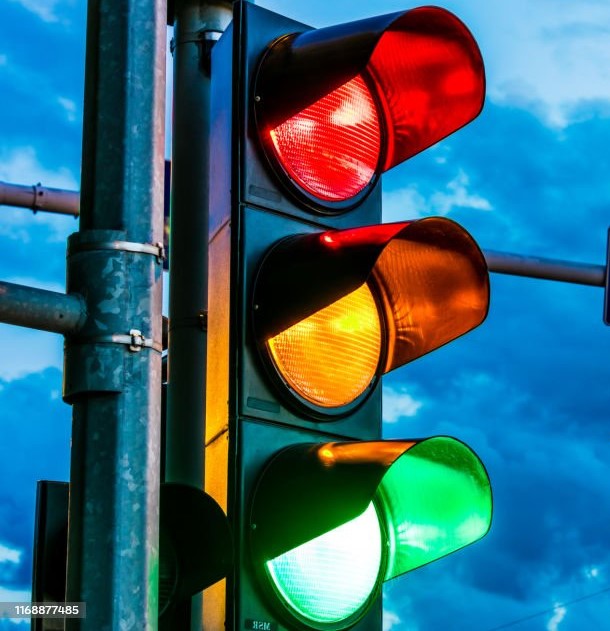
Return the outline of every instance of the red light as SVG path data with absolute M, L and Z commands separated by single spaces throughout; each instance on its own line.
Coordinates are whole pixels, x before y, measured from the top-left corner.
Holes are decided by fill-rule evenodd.
M 305 190 L 321 200 L 334 202 L 348 200 L 362 191 L 375 175 L 380 157 L 381 137 L 378 111 L 372 95 L 363 78 L 359 75 L 268 132 L 280 163 L 289 175 Z

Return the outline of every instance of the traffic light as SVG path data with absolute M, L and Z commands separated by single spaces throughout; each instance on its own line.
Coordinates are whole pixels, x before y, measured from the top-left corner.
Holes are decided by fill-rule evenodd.
M 478 47 L 462 22 L 444 9 L 425 7 L 317 30 L 245 2 L 236 2 L 232 24 L 212 50 L 212 150 L 209 249 L 210 253 L 206 454 L 206 490 L 226 508 L 235 533 L 236 569 L 225 584 L 204 593 L 204 614 L 208 628 L 261 629 L 381 629 L 381 587 L 384 582 L 474 542 L 488 532 L 492 511 L 490 483 L 483 464 L 470 448 L 453 437 L 381 441 L 381 379 L 384 374 L 431 351 L 474 328 L 486 318 L 489 299 L 488 273 L 483 254 L 467 232 L 451 220 L 436 217 L 386 224 L 381 222 L 381 174 L 473 120 L 481 110 L 484 97 L 484 70 Z
M 160 489 L 159 571 L 159 629 L 177 629 L 187 608 L 190 617 L 190 597 L 223 578 L 230 571 L 232 560 L 232 547 L 231 536 L 225 515 L 216 502 L 200 489 L 177 483 L 162 483 Z M 66 562 L 68 547 L 68 518 L 69 484 L 65 482 L 39 481 L 37 487 L 32 590 L 32 602 L 64 602 L 66 598 Z M 63 628 L 63 619 L 33 619 L 33 628 L 42 631 Z

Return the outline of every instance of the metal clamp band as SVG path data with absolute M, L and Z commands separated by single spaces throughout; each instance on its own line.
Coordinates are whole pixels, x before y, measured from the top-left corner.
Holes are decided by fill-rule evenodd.
M 150 348 L 161 353 L 163 349 L 162 344 L 149 338 L 145 338 L 141 331 L 135 329 L 131 329 L 128 334 L 113 334 L 105 336 L 98 336 L 86 339 L 85 341 L 91 343 L 112 343 L 128 345 L 131 352 L 139 352 L 144 348 Z
M 140 243 L 117 240 L 115 241 L 105 241 L 85 243 L 73 244 L 70 250 L 70 254 L 83 251 L 108 250 L 122 251 L 154 255 L 157 259 L 161 263 L 165 258 L 165 253 L 163 244 L 159 242 L 155 244 Z

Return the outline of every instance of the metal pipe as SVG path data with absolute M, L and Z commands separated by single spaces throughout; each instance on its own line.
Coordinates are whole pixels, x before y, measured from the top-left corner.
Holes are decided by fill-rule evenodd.
M 211 2 L 204 0 L 175 0 L 173 53 L 174 57 L 174 80 L 170 258 L 169 335 L 169 365 L 166 449 L 166 480 L 203 488 L 204 472 L 205 399 L 205 380 L 207 341 L 205 318 L 207 310 L 209 194 L 210 82 L 209 54 L 212 45 L 232 19 L 231 1 Z
M 40 183 L 30 186 L 13 184 L 0 181 L 0 205 L 14 206 L 28 208 L 34 211 L 44 211 L 71 215 L 75 217 L 79 216 L 80 196 L 78 191 L 64 190 L 42 186 Z
M 158 629 L 158 612 L 162 315 L 162 264 L 156 244 L 162 241 L 163 216 L 166 0 L 88 0 L 80 230 L 70 237 L 68 247 L 68 290 L 86 297 L 88 317 L 78 333 L 65 339 L 64 397 L 73 407 L 67 576 L 67 600 L 87 603 L 86 619 L 67 619 L 67 630 L 112 631 L 119 629 Z
M 207 326 L 209 199 L 211 48 L 232 20 L 232 2 L 228 0 L 174 0 L 174 38 L 172 44 L 174 64 L 170 238 L 170 263 L 169 328 L 165 480 L 169 482 L 179 482 L 204 489 L 204 446 L 206 398 Z M 198 595 L 174 614 L 181 628 L 195 630 L 202 629 L 202 596 Z
M 79 331 L 86 319 L 86 307 L 84 299 L 79 295 L 72 295 L 0 281 L 0 322 L 68 335 L 74 334 Z
M 526 256 L 502 252 L 487 250 L 483 252 L 490 272 L 536 278 L 603 287 L 606 281 L 606 267 L 602 265 L 572 262 L 561 260 Z

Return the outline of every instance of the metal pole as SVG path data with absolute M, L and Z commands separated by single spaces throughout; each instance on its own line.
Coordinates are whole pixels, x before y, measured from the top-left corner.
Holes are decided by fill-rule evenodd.
M 73 191 L 44 187 L 40 183 L 30 186 L 12 184 L 0 181 L 0 205 L 5 205 L 29 208 L 35 212 L 40 210 L 75 216 L 79 216 L 79 195 L 78 191 Z
M 89 0 L 88 9 L 80 231 L 70 237 L 68 244 L 68 290 L 86 298 L 88 318 L 78 333 L 66 338 L 64 385 L 64 399 L 73 405 L 67 580 L 67 601 L 86 601 L 86 619 L 67 619 L 66 628 L 99 631 L 157 628 L 159 559 L 158 554 L 160 451 L 162 248 L 158 245 L 162 238 L 163 209 L 166 0 Z
M 175 32 L 173 44 L 174 78 L 172 173 L 170 245 L 169 361 L 166 480 L 174 482 L 181 482 L 202 488 L 205 405 L 206 332 L 208 269 L 208 256 L 209 124 L 209 108 L 210 88 L 209 56 L 211 46 L 231 20 L 231 2 L 211 3 L 204 0 L 177 0 L 175 7 Z
M 76 333 L 86 321 L 86 307 L 84 299 L 77 295 L 71 295 L 0 281 L 0 322 L 68 335 Z
M 232 20 L 232 4 L 230 0 L 212 2 L 207 0 L 175 0 L 174 37 L 172 44 L 174 63 L 172 175 L 170 226 L 170 265 L 169 330 L 165 479 L 169 482 L 179 482 L 199 488 L 204 488 L 205 395 L 207 344 L 207 324 L 209 191 L 211 47 Z M 190 611 L 181 612 L 181 620 L 192 629 L 200 629 L 202 625 L 201 597 L 194 597 Z
M 518 255 L 509 253 L 493 251 L 483 251 L 490 272 L 522 276 L 594 286 L 604 286 L 606 279 L 606 266 L 600 265 L 572 262 L 560 260 Z

